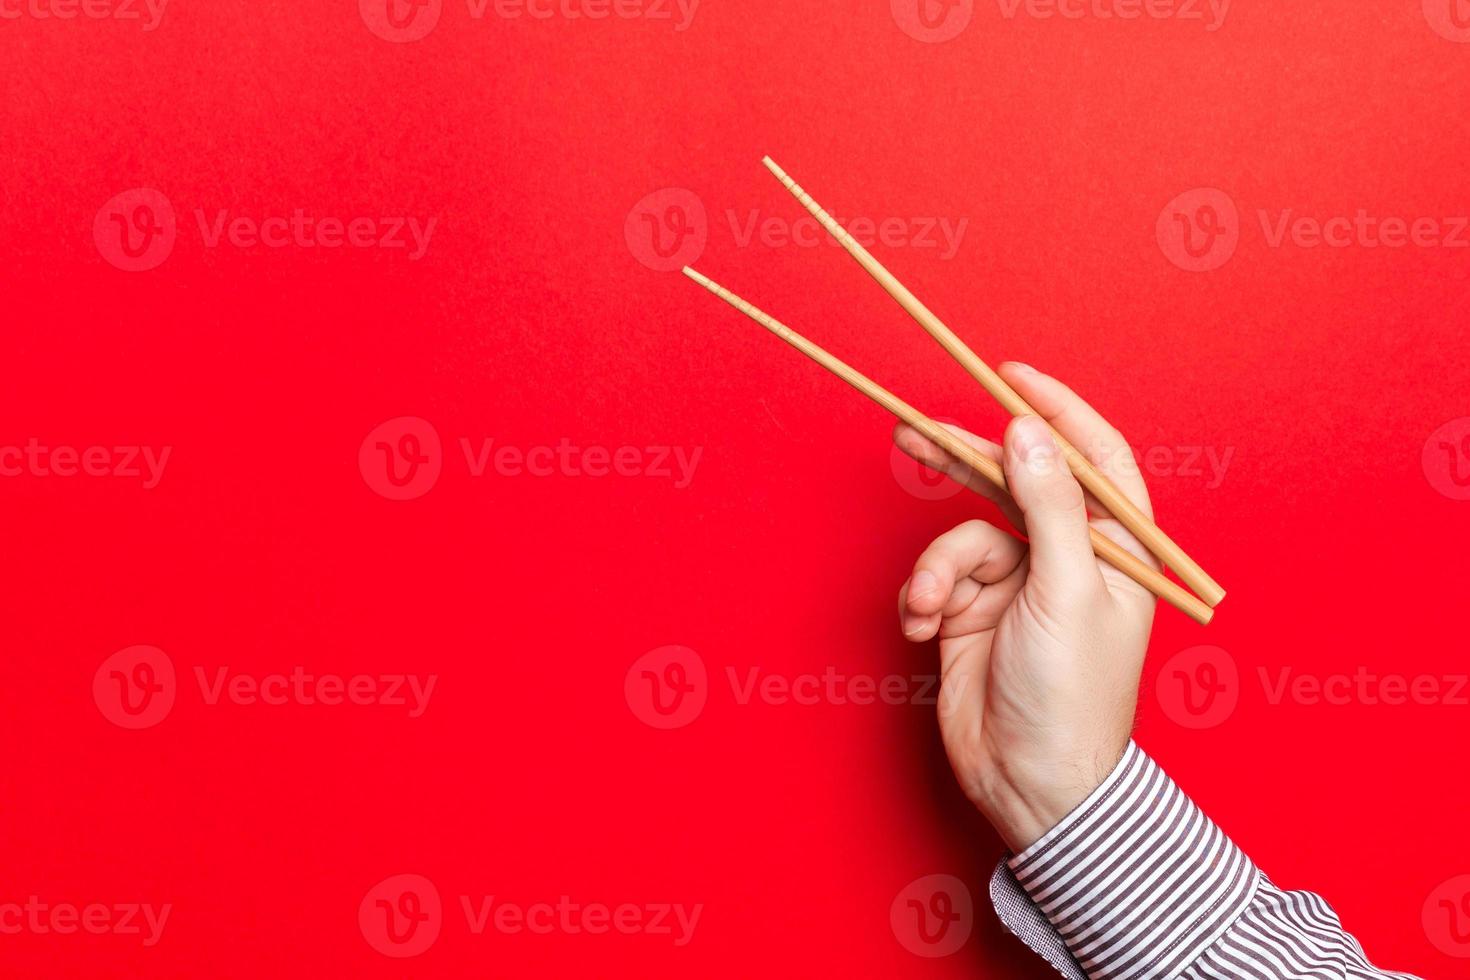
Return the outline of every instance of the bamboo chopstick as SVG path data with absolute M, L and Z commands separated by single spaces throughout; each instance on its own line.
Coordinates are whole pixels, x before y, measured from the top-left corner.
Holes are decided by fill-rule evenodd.
M 976 471 L 1001 490 L 1007 490 L 1002 466 L 968 445 L 949 431 L 842 361 L 743 299 L 686 265 L 682 271 L 690 278 L 772 332 Z M 1201 624 L 1207 624 L 1213 616 L 1213 608 L 1093 528 L 1089 528 L 1093 549 L 1099 556 L 1151 592 Z
M 934 339 L 1012 415 L 1039 414 L 813 199 L 767 155 L 762 162 L 834 238 Z M 1211 607 L 1216 606 L 1226 593 L 1210 576 L 1075 447 L 1053 428 L 1052 433 L 1078 481 L 1154 555 L 1167 565 Z

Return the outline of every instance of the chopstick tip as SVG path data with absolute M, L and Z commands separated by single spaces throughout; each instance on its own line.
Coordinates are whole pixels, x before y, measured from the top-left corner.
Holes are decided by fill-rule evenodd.
M 768 155 L 762 157 L 762 162 L 764 166 L 779 178 L 785 177 L 785 171 Z

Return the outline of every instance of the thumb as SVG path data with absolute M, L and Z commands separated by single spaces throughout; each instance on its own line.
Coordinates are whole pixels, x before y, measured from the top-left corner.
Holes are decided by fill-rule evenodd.
M 1083 492 L 1066 463 L 1048 426 L 1039 417 L 1028 415 L 1013 419 L 1006 432 L 1004 462 L 1008 487 L 1024 515 L 1026 532 L 1030 541 L 1031 573 L 1046 590 L 1060 590 L 1063 595 L 1078 595 L 1103 584 L 1092 549 Z

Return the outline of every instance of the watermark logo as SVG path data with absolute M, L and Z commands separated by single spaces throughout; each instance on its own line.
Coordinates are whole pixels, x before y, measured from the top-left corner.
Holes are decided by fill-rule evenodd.
M 260 216 L 236 213 L 228 209 L 193 208 L 192 215 L 203 247 L 211 249 L 227 246 L 239 249 L 364 249 L 403 250 L 409 262 L 424 258 L 438 223 L 438 216 L 375 215 L 341 216 L 309 213 L 299 206 L 289 212 Z M 94 218 L 93 237 L 100 254 L 115 268 L 138 273 L 156 268 L 169 257 L 177 241 L 179 226 L 171 201 L 159 191 L 137 187 L 116 196 L 103 205 Z
M 1449 499 L 1460 501 L 1470 500 L 1470 417 L 1462 417 L 1443 424 L 1429 437 L 1422 450 L 1421 462 L 1424 474 L 1430 486 Z
M 93 678 L 93 698 L 100 712 L 108 721 L 125 729 L 145 729 L 158 724 L 170 713 L 177 695 L 177 683 L 174 665 L 166 653 L 155 646 L 137 645 L 119 651 L 107 658 L 98 668 Z
M 1422 4 L 1424 15 L 1431 29 L 1442 38 L 1457 43 L 1470 43 L 1470 0 L 1422 0 Z
M 491 931 L 504 935 L 642 935 L 670 938 L 676 948 L 689 944 L 704 909 L 703 903 L 626 902 L 615 905 L 599 902 L 582 902 L 563 894 L 554 901 L 519 903 L 493 895 L 459 894 L 458 903 L 469 936 L 480 937 Z M 449 920 L 437 887 L 425 876 L 399 873 L 372 886 L 360 903 L 358 913 L 360 931 L 370 946 L 387 957 L 404 958 L 420 955 L 435 943 Z
M 684 727 L 699 717 L 708 699 L 709 685 L 707 670 L 701 657 L 693 650 L 683 646 L 671 645 L 653 650 L 636 660 L 625 674 L 624 696 L 629 708 L 638 719 L 654 728 L 667 730 Z
M 791 674 L 771 673 L 756 665 L 744 668 L 727 665 L 720 676 L 735 707 L 765 706 L 779 708 L 825 706 L 919 706 L 937 708 L 940 717 L 949 717 L 962 703 L 966 680 L 955 677 L 943 682 L 938 674 L 850 674 L 830 664 L 823 671 Z M 668 646 L 652 651 L 634 663 L 625 676 L 625 698 L 634 715 L 654 728 L 668 729 L 686 726 L 700 715 L 712 694 L 725 689 L 716 684 L 697 652 L 681 646 Z
M 1165 663 L 1157 678 L 1155 691 L 1164 714 L 1177 724 L 1189 729 L 1208 729 L 1220 725 L 1233 714 L 1239 701 L 1241 686 L 1236 661 L 1225 649 L 1216 646 L 1202 645 L 1185 649 L 1176 654 Z
M 1352 670 L 1327 673 L 1301 672 L 1290 666 L 1273 667 L 1257 666 L 1251 678 L 1265 704 L 1273 708 L 1285 705 L 1316 709 L 1352 706 L 1380 708 L 1415 707 L 1470 708 L 1470 674 L 1379 672 L 1361 664 Z M 1247 679 L 1239 674 L 1234 658 L 1218 647 L 1201 646 L 1184 650 L 1164 665 L 1157 678 L 1156 692 L 1164 712 L 1173 722 L 1187 728 L 1200 729 L 1215 727 L 1231 717 L 1247 687 Z
M 973 17 L 974 0 L 890 0 L 890 10 L 895 23 L 910 37 L 923 43 L 940 43 L 953 39 L 966 29 Z
M 1138 474 L 1148 477 L 1150 481 L 1165 479 L 1196 481 L 1206 490 L 1213 491 L 1222 486 L 1236 457 L 1236 448 L 1232 446 L 1192 445 L 1181 444 L 1112 448 L 1099 444 L 1077 448 L 1110 472 Z M 960 491 L 962 486 L 943 473 L 913 459 L 895 444 L 890 447 L 890 468 L 896 482 L 906 491 L 918 499 L 929 501 L 948 499 Z M 956 428 L 959 424 L 948 418 L 938 419 Z
M 890 924 L 897 941 L 911 953 L 928 959 L 951 955 L 963 947 L 969 938 L 974 924 L 973 900 L 967 885 L 957 877 L 946 874 L 935 874 L 916 879 L 899 892 L 890 905 Z
M 1295 672 L 1290 666 L 1272 671 L 1263 666 L 1257 668 L 1258 679 L 1268 704 L 1274 707 L 1286 702 L 1305 707 L 1358 705 L 1367 706 L 1470 707 L 1470 674 L 1428 674 L 1376 673 L 1361 665 L 1351 673 L 1338 672 L 1322 675 Z
M 359 11 L 363 21 L 369 30 L 379 38 L 394 43 L 406 43 L 420 40 L 426 36 L 436 27 L 442 12 L 443 0 L 359 0 Z
M 938 501 L 951 498 L 964 489 L 962 485 L 940 472 L 908 455 L 895 443 L 891 443 L 889 457 L 890 470 L 897 484 L 912 496 L 922 501 Z M 937 422 L 952 426 L 960 425 L 956 420 L 946 417 L 934 417 Z
M 1434 889 L 1426 899 L 1422 911 L 1422 923 L 1426 936 L 1437 949 L 1451 957 L 1465 959 L 1470 957 L 1470 875 L 1460 875 L 1447 880 Z
M 359 468 L 364 480 L 373 491 L 390 500 L 410 500 L 423 496 L 436 484 L 442 471 L 443 455 L 439 435 L 432 424 L 421 418 L 410 416 L 402 416 L 382 422 L 365 437 L 359 449 Z
M 1156 223 L 1156 238 L 1160 249 L 1167 259 L 1182 270 L 1193 272 L 1208 272 L 1223 266 L 1233 255 L 1239 242 L 1240 228 L 1238 212 L 1232 198 L 1223 191 L 1214 188 L 1202 187 L 1189 190 L 1177 196 L 1162 209 Z
M 668 480 L 676 491 L 689 488 L 704 450 L 699 446 L 578 445 L 564 437 L 557 442 L 524 446 L 498 442 L 494 437 L 456 439 L 467 475 L 472 478 L 639 478 Z M 359 448 L 359 468 L 368 487 L 390 500 L 409 500 L 422 496 L 435 486 L 443 471 L 445 461 L 438 433 L 428 421 L 407 415 L 383 423 L 369 433 Z
M 239 707 L 318 706 L 333 707 L 345 705 L 403 709 L 408 717 L 415 720 L 425 713 L 438 683 L 438 674 L 361 674 L 311 673 L 299 664 L 288 671 L 256 675 L 221 666 L 209 670 L 196 664 L 191 671 L 204 707 L 216 707 L 226 704 Z M 139 645 L 115 653 L 99 667 L 93 678 L 93 695 L 100 712 L 111 722 L 129 730 L 155 726 L 167 717 L 182 690 L 171 658 L 157 647 Z
M 130 272 L 148 271 L 161 265 L 171 254 L 177 237 L 177 222 L 171 202 L 163 193 L 149 188 L 134 188 L 114 196 L 101 207 L 94 218 L 93 235 L 95 245 L 104 259 L 118 269 Z
M 647 268 L 661 272 L 675 271 L 698 260 L 707 245 L 709 229 L 705 206 L 697 195 L 685 188 L 666 188 L 644 196 L 627 214 L 624 230 L 626 243 L 633 256 Z
M 1254 215 L 1265 247 L 1277 251 L 1289 248 L 1310 251 L 1325 249 L 1470 249 L 1470 215 L 1429 215 L 1411 216 L 1371 214 L 1366 207 L 1343 213 L 1320 215 L 1298 214 L 1293 207 L 1271 209 L 1257 208 Z M 1200 188 L 1183 193 L 1161 211 L 1155 229 L 1160 249 L 1173 264 L 1187 271 L 1206 272 L 1219 268 L 1233 256 L 1244 232 L 1235 203 L 1224 192 L 1209 188 Z
M 428 878 L 415 874 L 398 874 L 380 881 L 367 892 L 359 906 L 358 919 L 360 930 L 370 946 L 383 955 L 396 958 L 405 958 L 419 955 L 432 946 L 439 936 L 443 923 L 443 908 L 438 890 Z

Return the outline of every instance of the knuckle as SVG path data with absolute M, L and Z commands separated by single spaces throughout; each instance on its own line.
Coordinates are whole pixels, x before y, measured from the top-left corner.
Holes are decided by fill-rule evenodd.
M 934 553 L 948 558 L 971 549 L 975 543 L 985 540 L 993 529 L 985 520 L 971 519 L 955 527 L 938 538 L 930 550 Z
M 982 537 L 988 535 L 993 529 L 993 525 L 982 519 L 970 519 L 955 528 L 955 533 L 962 533 L 968 537 Z

